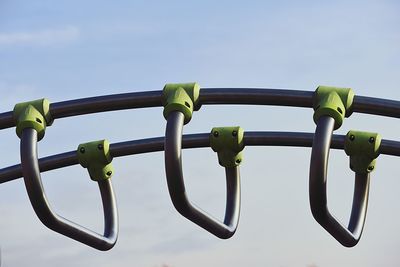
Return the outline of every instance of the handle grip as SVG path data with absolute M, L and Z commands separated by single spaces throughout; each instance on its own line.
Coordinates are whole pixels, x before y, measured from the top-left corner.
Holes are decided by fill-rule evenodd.
M 105 251 L 111 249 L 116 243 L 118 236 L 118 221 L 117 206 L 113 190 L 112 184 L 110 179 L 104 180 L 98 182 L 102 200 L 104 216 L 104 234 L 101 235 L 64 218 L 60 216 L 53 211 L 47 198 L 43 187 L 39 168 L 37 152 L 37 131 L 32 128 L 26 128 L 22 131 L 20 148 L 21 156 L 21 166 L 25 185 L 30 201 L 35 212 L 42 223 L 49 228 L 54 231 L 99 250 Z
M 184 115 L 179 111 L 174 111 L 168 114 L 165 138 L 165 163 L 167 182 L 170 196 L 174 206 L 180 214 L 221 239 L 227 239 L 233 236 L 237 228 L 240 214 L 240 176 L 238 167 L 225 168 L 227 188 L 227 197 L 224 221 L 221 222 L 192 204 L 188 198 L 186 193 L 182 168 L 181 148 L 182 146 L 182 133 L 184 121 Z
M 327 204 L 327 192 L 326 190 L 329 153 L 335 120 L 328 116 L 323 116 L 318 119 L 312 147 L 309 183 L 309 197 L 311 209 L 313 216 L 321 226 L 325 229 L 338 241 L 344 246 L 348 247 L 352 247 L 356 245 L 361 237 L 366 217 L 368 202 L 370 179 L 369 173 L 356 173 L 352 208 L 349 223 L 347 228 L 340 223 L 329 211 Z

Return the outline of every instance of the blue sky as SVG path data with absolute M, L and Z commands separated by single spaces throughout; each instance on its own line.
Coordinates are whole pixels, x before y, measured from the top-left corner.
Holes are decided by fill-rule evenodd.
M 238 87 L 287 88 L 313 91 L 319 84 L 352 87 L 357 94 L 400 100 L 399 81 L 400 63 L 400 4 L 395 1 L 254 1 L 250 3 L 235 1 L 119 1 L 118 5 L 105 1 L 0 1 L 0 111 L 10 111 L 17 102 L 46 97 L 54 102 L 90 96 L 161 89 L 166 82 L 198 81 L 202 87 Z M 43 266 L 142 266 L 146 267 L 173 266 L 325 266 L 399 266 L 400 260 L 397 249 L 400 245 L 400 216 L 395 213 L 399 185 L 396 157 L 380 156 L 372 180 L 368 215 L 363 238 L 354 249 L 343 248 L 313 220 L 308 203 L 308 173 L 310 149 L 259 147 L 245 149 L 245 161 L 242 166 L 242 215 L 237 234 L 229 240 L 219 240 L 180 216 L 173 208 L 167 192 L 162 152 L 113 160 L 117 173 L 113 179 L 120 210 L 120 238 L 115 248 L 108 252 L 99 252 L 52 232 L 40 223 L 29 204 L 22 180 L 11 182 L 0 186 L 0 244 L 4 266 L 38 265 Z M 47 130 L 45 139 L 40 143 L 39 154 L 44 156 L 75 149 L 79 143 L 105 138 L 115 142 L 163 135 L 165 126 L 161 108 L 95 114 L 58 120 Z M 314 131 L 311 110 L 298 108 L 239 106 L 204 106 L 185 129 L 186 133 L 208 132 L 213 126 L 240 125 L 248 131 Z M 80 167 L 76 166 L 43 174 L 44 183 L 49 197 L 58 213 L 99 231 L 102 227 L 102 217 L 97 188 Z M 184 166 L 190 195 L 198 204 L 217 216 L 222 216 L 224 205 L 224 173 L 211 149 L 184 151 Z M 330 208 L 346 223 L 350 209 L 353 180 L 344 151 L 331 152 L 329 195 Z M 384 138 L 397 140 L 400 129 L 394 119 L 355 114 L 337 132 L 344 133 L 351 129 L 379 131 Z M 2 167 L 19 162 L 19 142 L 12 128 L 1 132 L 0 149 L 7 152 L 0 159 Z

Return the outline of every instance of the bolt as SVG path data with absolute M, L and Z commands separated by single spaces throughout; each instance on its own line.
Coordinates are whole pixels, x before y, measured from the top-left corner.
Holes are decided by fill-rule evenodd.
M 214 131 L 213 134 L 214 137 L 218 137 L 219 136 L 219 132 L 218 131 Z
M 374 166 L 369 166 L 368 169 L 370 171 L 372 171 L 374 168 Z
M 233 137 L 237 136 L 238 132 L 237 134 L 237 131 L 232 131 L 232 136 L 235 136 Z
M 354 141 L 355 137 L 354 135 L 350 135 L 349 139 L 352 141 Z
M 369 139 L 369 143 L 373 143 L 375 141 L 374 137 L 370 137 Z
M 81 147 L 80 150 L 81 153 L 85 153 L 85 148 L 83 147 Z
M 237 159 L 236 162 L 237 163 L 239 164 L 241 161 L 241 159 Z
M 108 171 L 106 174 L 108 175 L 106 176 L 111 176 L 112 175 L 112 171 Z
M 103 146 L 104 145 L 100 144 L 97 146 L 99 150 L 103 150 Z

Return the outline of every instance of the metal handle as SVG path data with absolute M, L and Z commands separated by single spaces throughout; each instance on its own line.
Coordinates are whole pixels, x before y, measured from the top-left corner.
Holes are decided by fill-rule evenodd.
M 31 128 L 25 128 L 22 133 L 20 146 L 21 156 L 21 164 L 24 181 L 29 198 L 35 212 L 42 223 L 54 231 L 97 249 L 105 251 L 110 249 L 115 245 L 118 235 L 118 220 L 117 207 L 111 181 L 110 179 L 98 182 L 102 200 L 104 216 L 104 234 L 103 236 L 68 220 L 60 216 L 53 211 L 49 203 L 43 188 L 38 162 L 37 149 L 37 131 Z
M 175 111 L 170 113 L 167 118 L 167 122 L 165 138 L 165 164 L 167 181 L 170 197 L 177 211 L 185 217 L 216 236 L 220 238 L 225 239 L 232 237 L 236 230 L 238 224 L 240 212 L 240 176 L 238 167 L 229 168 L 225 168 L 227 188 L 227 197 L 224 221 L 223 223 L 214 218 L 191 203 L 188 198 L 186 193 L 182 168 L 181 156 L 182 138 L 182 132 L 184 120 L 184 116 L 180 111 Z
M 355 183 L 352 208 L 350 219 L 347 229 L 328 211 L 326 186 L 327 180 L 327 172 L 329 153 L 335 120 L 328 116 L 322 116 L 317 122 L 316 131 L 314 137 L 311 156 L 309 190 L 309 196 L 312 214 L 319 224 L 324 228 L 338 241 L 344 246 L 349 247 L 355 246 L 358 242 L 362 233 L 365 221 L 368 203 L 368 199 L 370 179 L 369 173 L 355 173 Z

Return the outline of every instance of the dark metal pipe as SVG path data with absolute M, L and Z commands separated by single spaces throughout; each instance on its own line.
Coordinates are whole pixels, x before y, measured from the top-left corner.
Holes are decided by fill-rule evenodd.
M 366 217 L 368 200 L 369 187 L 370 177 L 369 173 L 355 173 L 355 184 L 352 209 L 348 228 L 342 225 L 330 212 L 328 208 L 327 197 L 327 177 L 329 153 L 332 133 L 333 132 L 335 120 L 327 116 L 323 116 L 318 120 L 312 148 L 310 165 L 309 188 L 309 198 L 312 214 L 316 221 L 338 241 L 344 246 L 349 247 L 355 246 L 358 242 L 361 236 Z
M 182 168 L 182 157 L 181 153 L 182 143 L 182 132 L 184 121 L 184 114 L 178 111 L 173 111 L 168 116 L 165 137 L 165 169 L 169 193 L 173 205 L 180 214 L 209 232 L 220 238 L 225 239 L 232 237 L 237 228 L 240 214 L 240 178 L 239 167 L 225 168 L 227 189 L 227 198 L 224 221 L 222 222 L 214 218 L 193 204 L 188 197 L 185 188 L 185 181 Z
M 82 115 L 92 113 L 129 109 L 152 107 L 162 106 L 162 91 L 148 91 L 144 92 L 139 92 L 120 94 L 101 96 L 66 101 L 50 104 L 50 112 L 53 118 L 56 119 L 66 117 Z
M 117 206 L 112 186 L 111 179 L 103 180 L 99 181 L 98 184 L 102 199 L 104 216 L 104 235 L 101 235 L 64 218 L 53 211 L 44 191 L 40 173 L 37 155 L 37 131 L 31 128 L 27 128 L 23 130 L 21 138 L 21 166 L 24 178 L 25 185 L 30 201 L 35 212 L 38 217 L 43 224 L 52 230 L 68 237 L 97 249 L 105 251 L 111 249 L 115 244 L 118 237 L 118 221 Z
M 314 91 L 303 91 L 280 89 L 225 88 L 203 88 L 200 92 L 200 105 L 207 105 L 225 104 L 264 105 L 289 106 L 312 108 Z M 157 91 L 149 91 L 110 95 L 78 99 L 54 103 L 50 104 L 50 113 L 54 119 L 108 111 L 162 106 L 162 90 Z M 400 101 L 360 96 L 355 96 L 353 104 L 352 111 L 362 113 L 391 117 L 400 118 Z M 12 112 L 0 113 L 0 129 L 9 128 L 15 126 Z
M 244 132 L 244 146 L 280 146 L 303 147 L 312 147 L 314 133 L 288 132 Z M 112 157 L 120 157 L 137 154 L 164 151 L 164 137 L 153 138 L 145 139 L 116 143 L 110 145 L 110 149 Z M 76 150 L 42 158 L 39 161 L 40 171 L 44 172 L 78 164 L 78 160 L 76 154 Z M 209 147 L 209 133 L 184 135 L 182 141 L 182 148 L 185 149 Z M 17 179 L 22 177 L 22 172 L 20 163 L 6 168 L 0 169 L 0 184 Z M 381 140 L 380 154 L 396 156 L 400 156 L 400 142 L 389 140 Z M 344 149 L 344 145 L 345 135 L 332 135 L 331 149 Z

